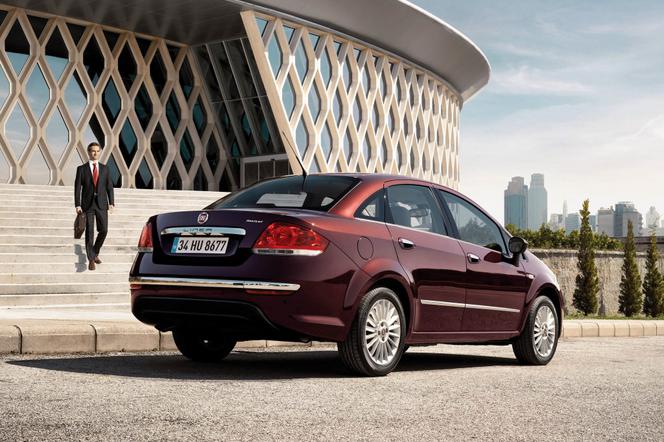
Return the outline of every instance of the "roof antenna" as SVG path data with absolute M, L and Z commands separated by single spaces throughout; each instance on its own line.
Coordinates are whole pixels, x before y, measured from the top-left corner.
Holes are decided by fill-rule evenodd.
M 301 160 L 298 151 L 296 151 L 285 134 L 282 129 L 281 134 L 282 132 L 282 138 L 288 145 L 295 156 L 301 168 L 303 179 L 301 188 L 301 192 L 306 194 L 305 190 L 305 184 L 307 176 L 307 173 Z

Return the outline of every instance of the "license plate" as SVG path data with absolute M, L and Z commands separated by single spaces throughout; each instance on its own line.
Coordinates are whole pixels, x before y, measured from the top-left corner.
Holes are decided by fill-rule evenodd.
M 180 254 L 225 254 L 227 247 L 229 238 L 225 237 L 203 238 L 195 238 L 175 237 L 172 247 L 171 253 Z

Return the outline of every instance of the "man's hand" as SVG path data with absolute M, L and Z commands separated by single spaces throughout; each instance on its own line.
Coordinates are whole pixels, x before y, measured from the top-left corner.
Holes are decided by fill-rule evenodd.
M 80 207 L 76 207 L 76 213 L 78 214 L 82 213 L 82 208 Z
M 109 211 L 112 213 L 114 210 L 114 205 L 109 205 Z

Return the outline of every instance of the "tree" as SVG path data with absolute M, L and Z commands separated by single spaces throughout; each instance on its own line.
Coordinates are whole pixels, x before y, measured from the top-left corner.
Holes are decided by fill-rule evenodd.
M 599 280 L 595 263 L 595 257 L 593 245 L 593 233 L 590 226 L 589 215 L 590 217 L 589 204 L 589 200 L 585 199 L 580 213 L 581 215 L 581 226 L 578 238 L 579 247 L 577 256 L 578 260 L 577 265 L 579 272 L 576 277 L 576 286 L 573 297 L 573 304 L 576 309 L 582 312 L 586 315 L 597 312 L 598 302 L 597 295 L 599 291 Z
M 628 220 L 628 232 L 624 247 L 624 260 L 622 268 L 622 274 L 620 286 L 619 305 L 619 311 L 630 317 L 640 312 L 642 308 L 642 303 L 641 280 L 636 259 L 636 250 L 634 241 L 633 226 L 632 222 Z
M 646 264 L 646 273 L 643 282 L 643 295 L 644 297 L 643 310 L 645 314 L 654 317 L 664 314 L 664 279 L 657 266 L 660 256 L 657 248 L 656 235 L 654 228 L 651 237 L 651 242 L 647 253 Z

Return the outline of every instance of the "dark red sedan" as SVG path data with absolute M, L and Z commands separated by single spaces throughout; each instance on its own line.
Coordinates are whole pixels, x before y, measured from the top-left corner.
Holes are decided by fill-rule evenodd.
M 447 343 L 511 344 L 518 361 L 530 364 L 547 364 L 554 355 L 561 330 L 562 297 L 554 274 L 528 250 L 525 240 L 512 236 L 470 199 L 444 186 L 406 177 L 369 174 L 323 174 L 305 176 L 287 176 L 264 181 L 227 196 L 200 211 L 167 213 L 150 217 L 139 240 L 139 252 L 130 273 L 133 313 L 138 319 L 163 331 L 171 330 L 178 349 L 189 358 L 200 361 L 218 361 L 228 355 L 239 340 L 336 341 L 342 361 L 351 370 L 366 375 L 385 375 L 395 368 L 407 346 Z

